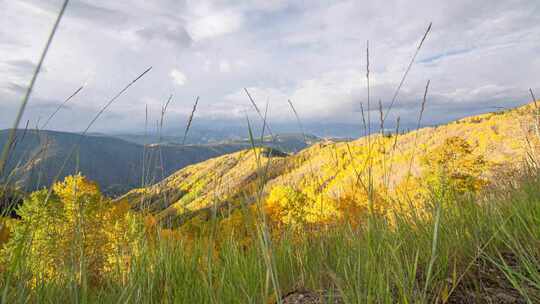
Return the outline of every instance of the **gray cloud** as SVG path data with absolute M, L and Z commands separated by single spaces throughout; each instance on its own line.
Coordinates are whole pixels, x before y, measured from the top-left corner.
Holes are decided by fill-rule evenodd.
M 246 111 L 254 115 L 242 88 L 247 87 L 261 106 L 270 100 L 270 118 L 277 124 L 295 120 L 287 106 L 287 98 L 292 99 L 302 118 L 308 122 L 335 122 L 356 124 L 360 121 L 359 104 L 366 104 L 365 53 L 366 41 L 370 40 L 372 104 L 377 105 L 379 98 L 387 108 L 404 71 L 427 24 L 433 20 L 433 29 L 407 79 L 389 117 L 392 122 L 400 115 L 403 124 L 415 122 L 426 81 L 432 80 L 425 120 L 431 124 L 491 110 L 495 107 L 520 105 L 528 101 L 527 92 L 529 87 L 540 89 L 540 5 L 536 0 L 427 1 L 358 1 L 348 0 L 328 2 L 266 1 L 262 0 L 242 1 L 180 1 L 168 0 L 94 1 L 72 0 L 45 64 L 48 72 L 40 75 L 26 115 L 27 119 L 36 120 L 45 100 L 60 101 L 85 82 L 85 88 L 71 108 L 61 111 L 52 127 L 65 130 L 81 129 L 108 99 L 148 66 L 155 67 L 111 107 L 95 126 L 96 131 L 140 130 L 144 124 L 144 110 L 147 104 L 154 118 L 169 94 L 174 94 L 168 123 L 179 126 L 190 110 L 195 96 L 201 96 L 198 117 L 202 121 L 229 121 L 233 124 L 242 119 Z M 60 0 L 26 0 L 6 3 L 5 18 L 0 18 L 0 35 L 3 45 L 0 51 L 0 66 L 7 67 L 0 70 L 0 112 L 9 113 L 22 95 L 59 6 Z M 1 114 L 0 129 L 9 125 L 10 114 Z M 182 82 L 170 76 L 173 70 L 182 77 Z
M 20 59 L 16 60 L 9 60 L 5 62 L 5 66 L 9 69 L 11 73 L 18 74 L 27 75 L 31 73 L 35 70 L 36 66 L 36 64 L 31 61 L 27 59 Z M 42 69 L 42 73 L 44 71 L 43 67 Z
M 167 43 L 173 44 L 181 48 L 189 47 L 192 43 L 192 39 L 189 34 L 184 27 L 168 28 L 164 26 L 157 26 L 153 27 L 147 27 L 136 31 L 136 34 L 143 39 L 149 42 L 156 41 L 161 41 Z
M 108 8 L 102 6 L 90 4 L 90 3 L 79 1 L 72 1 L 69 7 L 69 12 L 71 13 L 71 17 L 76 18 L 86 19 L 93 23 L 116 24 L 124 22 L 128 18 L 128 14 L 122 11 Z
M 95 25 L 110 26 L 125 23 L 129 16 L 126 12 L 116 9 L 107 7 L 97 4 L 82 0 L 69 2 L 66 16 L 68 18 L 75 19 L 80 22 L 81 20 L 89 22 Z M 49 14 L 53 15 L 57 13 L 63 1 L 53 0 L 20 0 L 24 3 L 31 7 L 39 9 Z
M 10 82 L 6 85 L 5 89 L 14 93 L 18 95 L 22 95 L 27 91 L 27 87 L 18 83 Z

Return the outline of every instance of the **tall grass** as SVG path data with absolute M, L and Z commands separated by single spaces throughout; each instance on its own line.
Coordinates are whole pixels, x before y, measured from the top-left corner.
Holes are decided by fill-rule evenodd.
M 493 196 L 485 202 L 462 199 L 449 202 L 433 202 L 432 215 L 418 220 L 396 214 L 392 222 L 374 217 L 372 224 L 353 229 L 346 225 L 319 232 L 307 232 L 285 233 L 271 245 L 272 267 L 267 259 L 261 259 L 261 250 L 270 250 L 266 247 L 242 246 L 233 235 L 223 241 L 218 252 L 211 243 L 186 243 L 180 240 L 160 240 L 155 247 L 145 247 L 141 254 L 135 258 L 124 282 L 111 279 L 91 288 L 82 290 L 43 281 L 36 289 L 20 283 L 25 277 L 17 277 L 15 281 L 7 282 L 4 277 L 0 280 L 5 303 L 26 302 L 57 302 L 61 299 L 76 302 L 85 301 L 99 303 L 264 303 L 276 300 L 275 288 L 279 286 L 281 294 L 301 288 L 320 291 L 345 303 L 461 303 L 465 301 L 480 303 L 489 295 L 494 302 L 503 290 L 507 296 L 533 303 L 540 301 L 539 251 L 540 233 L 540 179 L 531 176 L 519 189 Z M 269 266 L 279 284 L 267 286 Z M 12 261 L 15 268 L 18 261 Z

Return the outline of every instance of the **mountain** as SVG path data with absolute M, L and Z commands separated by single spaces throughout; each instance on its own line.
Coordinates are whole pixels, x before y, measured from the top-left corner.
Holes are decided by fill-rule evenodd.
M 262 144 L 266 146 L 272 146 L 288 153 L 295 153 L 309 145 L 322 140 L 318 137 L 310 134 L 292 133 L 279 133 L 274 136 L 266 135 L 261 141 L 260 136 L 253 139 L 255 144 L 258 145 Z M 139 134 L 111 134 L 109 136 L 121 139 L 133 143 L 144 145 L 145 143 L 152 142 L 156 143 L 158 142 L 169 145 L 181 145 L 182 140 L 181 136 L 170 136 L 165 135 L 160 137 L 157 135 L 153 135 L 147 136 Z M 247 147 L 251 146 L 251 140 L 248 138 L 244 138 L 234 135 L 228 135 L 223 137 L 220 136 L 212 137 L 205 136 L 189 139 L 185 142 L 191 143 L 188 145 L 244 145 Z M 193 134 L 191 137 L 195 137 Z
M 162 173 L 160 168 L 159 155 L 163 156 L 163 177 L 190 164 L 202 161 L 209 158 L 243 149 L 245 145 L 210 145 L 188 146 L 150 145 L 146 148 L 142 145 L 132 143 L 119 139 L 103 136 L 86 136 L 81 139 L 80 135 L 73 133 L 49 131 L 23 130 L 17 130 L 16 134 L 17 140 L 8 163 L 7 172 L 12 172 L 9 180 L 14 181 L 22 188 L 29 191 L 45 186 L 49 186 L 55 177 L 60 172 L 60 178 L 78 171 L 95 181 L 102 187 L 105 193 L 113 195 L 121 193 L 140 185 L 142 181 L 143 153 L 146 153 L 146 170 L 145 179 L 149 182 L 154 182 L 160 179 Z M 3 147 L 7 140 L 8 130 L 2 130 L 0 134 L 0 143 Z M 59 171 L 65 162 L 64 170 Z
M 349 196 L 360 195 L 357 190 L 371 181 L 378 193 L 386 195 L 379 200 L 389 202 L 392 195 L 415 196 L 421 187 L 412 184 L 437 165 L 441 166 L 465 188 L 488 187 L 489 183 L 498 181 L 497 175 L 517 172 L 526 161 L 534 160 L 539 143 L 538 124 L 533 103 L 514 109 L 468 117 L 440 126 L 423 128 L 412 132 L 377 134 L 352 141 L 321 141 L 293 155 L 280 155 L 268 153 L 268 149 L 248 149 L 214 158 L 182 169 L 153 186 L 132 190 L 121 198 L 130 201 L 135 209 L 149 208 L 160 222 L 177 226 L 197 215 L 208 215 L 215 206 L 222 214 L 228 214 L 242 203 L 257 202 L 260 192 L 267 205 L 269 201 L 283 205 L 288 199 L 279 197 L 280 193 L 285 193 L 306 204 L 304 208 L 307 217 L 316 218 L 316 210 L 325 208 L 328 217 L 339 216 L 340 203 L 350 200 Z
M 197 120 L 190 130 L 185 142 L 187 144 L 200 144 L 219 143 L 246 139 L 249 135 L 247 126 L 228 121 L 217 122 L 213 121 Z M 334 138 L 356 138 L 364 134 L 364 128 L 361 123 L 357 124 L 322 122 L 313 122 L 307 121 L 303 123 L 303 130 L 306 134 L 314 137 L 323 138 L 329 137 Z M 145 133 L 141 131 L 134 131 L 131 133 L 111 133 L 106 135 L 141 144 L 159 141 L 160 136 L 154 132 Z M 294 134 L 299 135 L 300 131 L 298 124 L 284 121 L 270 123 L 272 131 L 274 135 Z M 162 129 L 161 142 L 176 143 L 181 143 L 183 140 L 184 129 L 171 127 Z M 252 121 L 252 130 L 254 135 L 260 135 L 263 124 L 259 121 Z M 379 123 L 372 123 L 371 130 L 377 130 L 379 127 Z M 413 126 L 403 126 L 402 122 L 403 127 L 413 128 Z
M 171 143 L 143 145 L 104 135 L 89 135 L 82 138 L 79 134 L 53 131 L 17 130 L 16 135 L 16 142 L 13 146 L 11 156 L 6 169 L 10 174 L 7 181 L 16 183 L 18 187 L 27 191 L 31 191 L 44 186 L 48 187 L 58 174 L 60 179 L 77 171 L 98 183 L 106 194 L 115 196 L 142 185 L 144 176 L 144 184 L 152 184 L 188 165 L 203 161 L 210 158 L 248 148 L 251 144 L 247 141 L 235 141 L 212 144 L 188 145 L 183 146 Z M 294 152 L 306 146 L 301 135 L 286 135 L 282 137 L 276 136 L 275 142 L 265 141 L 265 145 L 280 147 L 283 151 Z M 9 130 L 1 130 L 0 135 L 0 146 L 6 143 Z M 143 153 L 146 159 L 143 165 Z M 163 169 L 161 169 L 161 162 L 163 158 Z M 65 161 L 64 169 L 60 171 Z
M 274 136 L 266 135 L 261 141 L 260 137 L 258 138 L 254 138 L 253 141 L 256 146 L 264 145 L 262 146 L 272 147 L 284 152 L 292 154 L 297 152 L 315 143 L 321 141 L 321 138 L 313 135 L 308 134 L 292 133 L 281 133 Z M 228 140 L 220 142 L 222 144 L 242 144 L 246 145 L 251 146 L 251 140 L 247 138 L 246 139 Z

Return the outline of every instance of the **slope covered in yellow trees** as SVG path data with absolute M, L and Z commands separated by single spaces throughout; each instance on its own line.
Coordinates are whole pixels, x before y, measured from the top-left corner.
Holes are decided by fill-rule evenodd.
M 251 149 L 219 157 L 184 168 L 156 185 L 146 188 L 133 190 L 124 196 L 136 209 L 144 209 L 150 211 L 158 222 L 175 227 L 195 219 L 206 220 L 211 212 L 217 212 L 223 219 L 235 214 L 241 206 L 252 206 L 254 202 L 262 202 L 270 221 L 276 225 L 330 223 L 341 220 L 362 221 L 362 213 L 371 212 L 383 215 L 399 210 L 406 210 L 422 204 L 427 196 L 442 193 L 445 187 L 453 190 L 450 195 L 465 195 L 474 194 L 500 179 L 500 175 L 510 175 L 520 171 L 525 161 L 533 165 L 539 143 L 536 109 L 533 103 L 515 109 L 465 118 L 442 126 L 424 128 L 407 133 L 389 134 L 375 134 L 348 142 L 320 142 L 293 155 L 276 157 L 271 157 L 265 148 Z

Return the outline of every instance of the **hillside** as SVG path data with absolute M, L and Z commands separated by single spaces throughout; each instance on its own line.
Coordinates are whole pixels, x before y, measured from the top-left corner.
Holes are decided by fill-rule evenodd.
M 157 181 L 161 178 L 161 170 L 159 164 L 159 145 L 152 145 L 144 152 L 144 146 L 105 136 L 86 136 L 67 162 L 65 168 L 60 175 L 60 179 L 75 172 L 76 168 L 86 176 L 97 182 L 107 194 L 113 195 L 122 193 L 134 187 L 140 186 L 142 181 L 142 167 L 143 151 L 146 155 L 146 181 L 149 183 Z M 44 186 L 48 187 L 74 148 L 80 142 L 80 135 L 74 133 L 30 130 L 26 132 L 18 129 L 17 134 L 18 140 L 12 153 L 6 171 L 12 173 L 8 180 L 16 183 L 19 187 L 27 191 L 31 191 Z M 188 165 L 213 157 L 243 149 L 245 145 L 223 144 L 221 145 L 210 145 L 182 146 L 164 145 L 160 147 L 163 157 L 164 177 Z M 4 145 L 7 139 L 8 130 L 2 130 L 0 134 L 0 146 Z
M 469 117 L 440 126 L 424 128 L 404 134 L 378 134 L 348 142 L 320 142 L 294 155 L 283 157 L 272 157 L 249 149 L 211 159 L 180 170 L 154 186 L 134 190 L 123 196 L 139 208 L 148 207 L 160 221 L 177 225 L 197 214 L 206 211 L 215 204 L 228 210 L 236 208 L 240 199 L 252 202 L 257 200 L 257 190 L 262 180 L 263 196 L 267 202 L 284 201 L 279 198 L 280 193 L 294 194 L 306 201 L 304 211 L 308 221 L 326 221 L 343 215 L 342 202 L 367 194 L 361 189 L 372 180 L 375 193 L 385 202 L 378 205 L 382 209 L 397 196 L 414 197 L 420 187 L 414 184 L 420 176 L 425 175 L 430 162 L 436 162 L 431 157 L 438 153 L 465 153 L 458 157 L 442 159 L 443 163 L 454 165 L 454 158 L 462 158 L 472 163 L 478 162 L 478 168 L 455 168 L 457 176 L 464 175 L 466 181 L 473 179 L 487 188 L 499 174 L 510 174 L 522 166 L 528 155 L 534 154 L 538 139 L 535 133 L 534 104 L 515 109 Z M 325 209 L 315 216 L 314 210 Z

